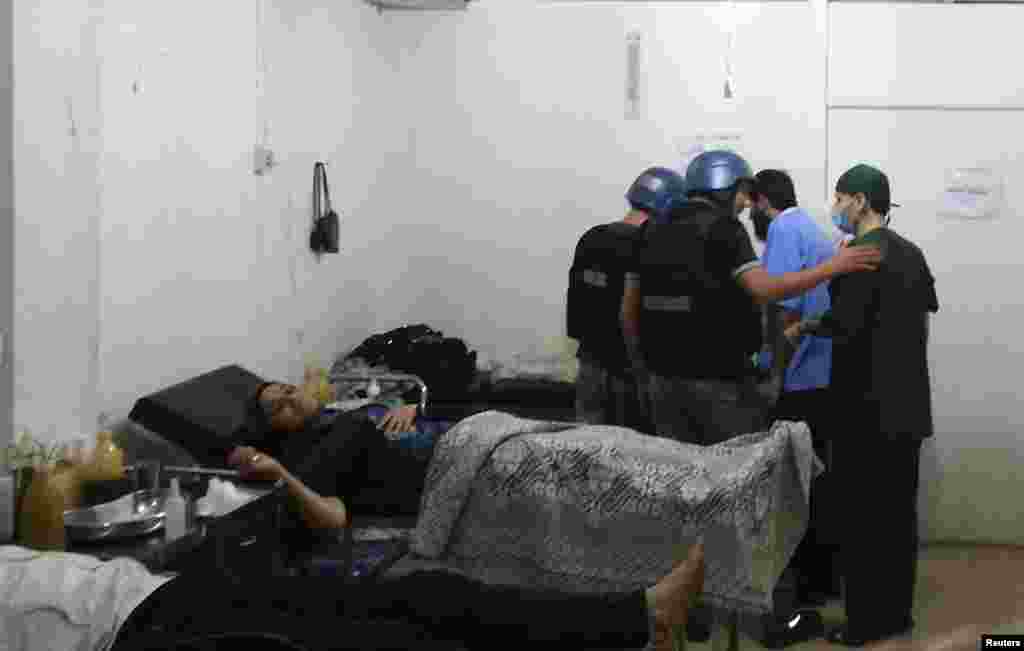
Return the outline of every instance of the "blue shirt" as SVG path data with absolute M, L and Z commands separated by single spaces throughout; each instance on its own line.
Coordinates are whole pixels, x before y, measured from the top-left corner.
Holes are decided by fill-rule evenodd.
M 797 206 L 784 211 L 771 220 L 763 260 L 764 269 L 770 274 L 780 274 L 813 268 L 831 258 L 835 249 L 824 232 L 807 212 Z M 809 336 L 803 338 L 787 369 L 784 385 L 785 391 L 797 391 L 823 388 L 829 385 L 832 357 L 832 341 L 826 338 Z M 822 314 L 831 307 L 827 283 L 823 283 L 797 297 L 781 301 L 777 304 L 784 310 L 798 314 L 802 320 Z

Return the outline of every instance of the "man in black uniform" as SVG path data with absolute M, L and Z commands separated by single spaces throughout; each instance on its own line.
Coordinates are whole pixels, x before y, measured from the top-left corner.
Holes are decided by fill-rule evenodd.
M 820 319 L 805 319 L 786 331 L 793 340 L 805 335 L 833 337 L 833 360 L 831 374 L 833 468 L 839 512 L 843 513 L 841 554 L 847 622 L 828 636 L 831 641 L 853 647 L 904 632 L 913 626 L 912 612 L 918 541 L 917 493 L 921 441 L 933 434 L 930 379 L 927 359 L 928 319 L 939 309 L 934 280 L 921 249 L 887 228 L 891 199 L 887 175 L 868 165 L 857 165 L 842 175 L 837 183 L 833 221 L 844 232 L 856 236 L 850 245 L 866 244 L 879 247 L 883 256 L 877 273 L 844 276 L 830 285 L 831 307 Z
M 801 294 L 839 274 L 874 269 L 879 257 L 879 250 L 869 247 L 849 247 L 816 268 L 770 276 L 760 265 L 747 232 L 737 216 L 749 206 L 754 183 L 752 169 L 744 159 L 729 151 L 709 151 L 697 157 L 689 166 L 685 180 L 689 199 L 671 205 L 666 222 L 646 228 L 643 248 L 626 277 L 623 304 L 623 330 L 636 375 L 649 374 L 650 409 L 656 435 L 691 443 L 711 444 L 765 428 L 768 409 L 756 390 L 753 356 L 761 346 L 761 312 L 750 299 L 762 304 Z
M 579 371 L 576 381 L 576 410 L 578 420 L 592 424 L 613 424 L 643 430 L 649 429 L 642 388 L 632 374 L 622 335 L 620 320 L 625 272 L 642 241 L 641 235 L 649 219 L 662 220 L 672 199 L 684 196 L 684 179 L 677 173 L 665 168 L 655 167 L 647 170 L 636 179 L 625 195 L 631 209 L 621 221 L 596 226 L 587 231 L 578 242 L 570 271 L 567 301 L 567 335 L 579 342 Z

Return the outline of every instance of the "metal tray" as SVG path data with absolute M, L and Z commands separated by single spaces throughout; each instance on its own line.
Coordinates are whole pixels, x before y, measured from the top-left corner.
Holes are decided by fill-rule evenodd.
M 91 507 L 66 511 L 64 517 L 66 534 L 69 539 L 79 541 L 114 540 L 144 535 L 155 532 L 163 527 L 165 518 L 164 501 L 166 494 L 163 490 L 159 491 L 140 490 L 126 495 L 115 500 Z

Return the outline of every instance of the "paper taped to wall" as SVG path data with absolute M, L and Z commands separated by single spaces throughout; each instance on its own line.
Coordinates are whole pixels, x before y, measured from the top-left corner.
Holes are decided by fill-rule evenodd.
M 939 214 L 945 217 L 961 219 L 992 219 L 998 217 L 1002 210 L 1003 192 L 1003 184 L 1001 176 L 994 169 L 986 167 L 952 169 L 947 172 L 944 190 L 940 199 Z
M 743 134 L 741 130 L 733 128 L 722 128 L 697 133 L 692 138 L 680 140 L 679 146 L 681 159 L 680 172 L 684 175 L 690 163 L 698 156 L 706 151 L 721 150 L 728 150 L 746 158 L 743 149 Z

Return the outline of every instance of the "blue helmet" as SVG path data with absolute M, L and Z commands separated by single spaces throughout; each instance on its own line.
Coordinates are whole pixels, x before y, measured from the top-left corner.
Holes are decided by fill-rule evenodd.
M 687 168 L 685 181 L 689 192 L 701 192 L 729 190 L 742 180 L 753 180 L 754 176 L 751 168 L 745 159 L 730 151 L 724 150 L 715 150 L 702 153 L 693 160 Z
M 656 220 L 663 219 L 673 198 L 686 196 L 686 182 L 679 173 L 663 167 L 652 167 L 643 172 L 633 183 L 626 194 L 626 198 L 630 205 L 647 213 Z

